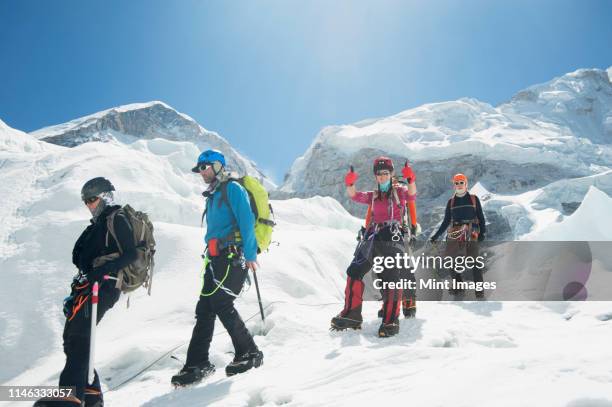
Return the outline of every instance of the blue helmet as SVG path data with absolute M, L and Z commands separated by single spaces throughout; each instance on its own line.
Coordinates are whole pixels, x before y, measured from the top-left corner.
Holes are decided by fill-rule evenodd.
M 196 166 L 192 168 L 192 172 L 196 173 L 200 173 L 200 165 L 205 164 L 212 164 L 216 162 L 220 163 L 223 168 L 226 164 L 224 155 L 218 150 L 214 150 L 210 149 L 212 150 L 207 150 L 201 153 L 198 158 Z

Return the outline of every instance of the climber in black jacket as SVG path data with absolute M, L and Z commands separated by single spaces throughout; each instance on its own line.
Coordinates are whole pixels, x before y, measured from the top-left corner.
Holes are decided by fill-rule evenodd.
M 81 198 L 89 210 L 92 216 L 90 223 L 77 240 L 72 253 L 72 261 L 79 271 L 72 281 L 71 293 L 64 301 L 64 312 L 66 319 L 63 334 L 63 345 L 66 356 L 66 362 L 59 379 L 59 385 L 63 387 L 75 386 L 75 393 L 70 397 L 58 399 L 42 399 L 33 404 L 37 407 L 50 406 L 79 407 L 84 400 L 86 407 L 103 407 L 103 399 L 98 375 L 95 371 L 93 383 L 87 383 L 91 321 L 91 289 L 95 281 L 99 283 L 99 300 L 97 310 L 97 324 L 118 299 L 121 292 L 116 286 L 116 281 L 112 279 L 104 280 L 105 274 L 116 278 L 117 272 L 137 260 L 137 252 L 131 225 L 126 216 L 120 211 L 114 215 L 113 222 L 117 240 L 112 237 L 108 231 L 108 216 L 122 207 L 115 204 L 113 195 L 114 187 L 106 178 L 98 177 L 85 183 L 81 192 Z M 120 253 L 116 258 L 96 267 L 96 258 L 113 253 Z M 122 255 L 117 246 L 117 241 L 123 250 Z
M 478 242 L 482 242 L 485 238 L 486 230 L 486 224 L 480 200 L 476 195 L 468 194 L 468 179 L 464 174 L 458 173 L 453 178 L 454 195 L 447 202 L 444 219 L 437 231 L 431 238 L 431 242 L 435 243 L 442 234 L 446 231 L 447 248 L 446 255 L 458 256 L 465 255 L 477 258 L 479 251 Z M 482 268 L 472 267 L 475 282 L 483 282 Z M 453 270 L 452 277 L 457 282 L 463 281 L 461 273 Z M 463 290 L 450 289 L 452 295 L 463 295 Z M 476 290 L 476 298 L 484 298 L 484 291 Z

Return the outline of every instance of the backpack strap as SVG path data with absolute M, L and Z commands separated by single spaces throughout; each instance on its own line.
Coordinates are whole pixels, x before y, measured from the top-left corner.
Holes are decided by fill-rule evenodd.
M 406 212 L 406 205 L 402 205 L 399 195 L 396 188 L 394 187 L 392 187 L 392 196 L 395 201 L 396 205 L 400 207 L 401 215 L 400 217 L 403 218 Z
M 112 253 L 109 255 L 102 257 L 107 260 L 113 260 L 117 257 L 123 254 L 123 250 L 118 240 L 114 226 L 114 222 L 115 216 L 124 208 L 120 208 L 110 213 L 107 217 L 107 230 L 105 242 L 105 247 L 108 248 L 109 246 L 109 236 L 112 236 L 115 241 L 119 251 L 119 253 Z M 123 271 L 119 270 L 116 281 L 115 288 L 120 289 L 123 287 Z M 128 298 L 127 307 L 129 307 L 129 296 Z
M 476 211 L 476 196 L 468 193 L 469 198 L 470 196 L 472 206 L 473 206 Z M 453 196 L 451 198 L 451 210 L 454 206 L 455 200 L 455 196 L 453 193 Z
M 477 211 L 476 204 L 476 196 L 470 194 L 470 196 L 473 208 L 474 208 L 474 213 L 476 216 Z M 474 223 L 479 224 L 479 220 L 477 215 L 475 218 L 475 219 Z
M 395 202 L 399 207 L 401 204 L 401 202 L 398 195 L 397 190 L 396 188 L 392 187 L 392 197 L 395 201 Z
M 107 216 L 107 225 L 106 244 L 107 249 L 109 245 L 109 235 L 112 236 L 116 243 L 120 254 L 123 255 L 123 250 L 117 237 L 114 225 L 114 220 L 116 216 L 121 210 L 123 214 L 123 208 L 119 208 L 111 213 Z
M 222 203 L 225 203 L 229 209 L 232 216 L 232 221 L 234 229 L 233 231 L 229 233 L 226 237 L 218 239 L 223 247 L 225 245 L 230 241 L 237 239 L 237 234 L 239 234 L 239 226 L 236 217 L 230 204 L 227 189 L 229 182 L 235 182 L 239 183 L 237 179 L 231 178 L 226 181 L 220 184 L 221 197 L 217 204 L 219 209 Z
M 230 177 L 230 179 L 224 182 L 220 185 L 221 195 L 221 199 L 220 199 L 217 204 L 219 209 L 220 208 L 222 203 L 225 203 L 228 207 L 229 208 L 232 215 L 233 222 L 236 228 L 238 227 L 236 217 L 230 204 L 227 189 L 229 181 L 230 182 L 235 182 L 239 184 L 240 183 L 236 180 Z

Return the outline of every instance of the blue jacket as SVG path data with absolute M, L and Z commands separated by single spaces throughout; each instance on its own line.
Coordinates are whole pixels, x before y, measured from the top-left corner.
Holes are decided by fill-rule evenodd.
M 229 203 L 228 207 L 227 202 L 218 203 L 223 200 L 221 186 L 217 187 L 212 196 L 207 199 L 206 210 L 207 231 L 205 237 L 205 241 L 207 244 L 211 238 L 226 239 L 238 227 L 242 241 L 234 243 L 243 247 L 244 254 L 247 261 L 255 261 L 257 257 L 257 242 L 255 236 L 255 218 L 251 209 L 249 197 L 247 191 L 238 183 L 230 180 L 227 184 L 227 196 Z

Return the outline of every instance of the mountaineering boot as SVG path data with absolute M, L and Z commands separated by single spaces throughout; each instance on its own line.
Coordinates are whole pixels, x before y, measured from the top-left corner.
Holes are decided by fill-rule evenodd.
M 452 288 L 448 290 L 449 294 L 455 297 L 463 297 L 465 294 L 465 290 L 461 288 L 455 289 Z
M 475 291 L 475 295 L 477 300 L 485 300 L 485 295 L 484 291 L 480 290 L 482 291 Z
M 404 317 L 408 319 L 409 318 L 415 318 L 416 314 L 416 305 L 414 300 L 412 299 L 408 299 L 410 300 L 403 300 L 402 303 L 402 308 Z M 379 318 L 383 318 L 384 312 L 383 308 L 382 308 L 380 309 L 379 309 L 377 314 Z
M 399 333 L 399 321 L 395 321 L 390 323 L 386 324 L 383 322 L 379 328 L 378 335 L 380 337 L 390 337 L 395 335 Z
M 81 403 L 79 399 L 75 397 L 71 396 L 72 397 L 56 398 L 44 398 L 40 399 L 33 404 L 33 407 L 81 407 Z
M 465 290 L 462 288 L 460 288 L 460 283 L 463 283 L 463 278 L 461 273 L 451 272 L 452 277 L 451 286 L 451 287 L 448 291 L 450 295 L 457 297 L 463 297 L 465 294 Z
M 416 314 L 416 300 L 412 297 L 408 299 L 404 299 L 402 302 L 402 308 L 404 317 L 408 319 L 409 318 L 415 318 Z
M 226 366 L 225 370 L 227 376 L 234 376 L 232 375 L 243 373 L 252 368 L 256 368 L 260 367 L 263 363 L 263 353 L 258 350 L 248 352 L 242 355 L 234 357 L 233 361 Z
M 84 397 L 85 407 L 103 407 L 104 405 L 103 397 L 101 392 L 95 388 L 87 387 L 84 393 Z
M 184 366 L 178 374 L 174 375 L 171 379 L 171 383 L 175 386 L 185 386 L 199 382 L 205 378 L 211 375 L 215 372 L 215 366 L 209 362 L 206 362 L 201 365 L 188 367 Z
M 357 309 L 353 309 L 344 315 L 341 313 L 334 317 L 331 321 L 331 330 L 337 330 L 339 331 L 349 329 L 361 329 L 361 327 L 363 320 L 361 313 L 361 311 Z

